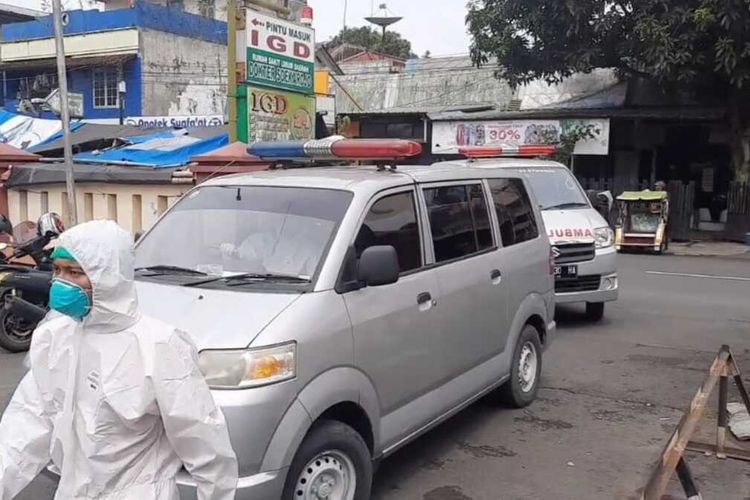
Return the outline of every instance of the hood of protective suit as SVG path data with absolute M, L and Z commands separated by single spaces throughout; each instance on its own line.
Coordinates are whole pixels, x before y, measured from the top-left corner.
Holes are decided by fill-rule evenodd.
M 92 307 L 90 313 L 83 319 L 83 325 L 89 332 L 114 333 L 128 328 L 136 323 L 139 319 L 137 295 L 134 280 L 133 237 L 113 221 L 93 221 L 78 225 L 64 232 L 58 240 L 58 245 L 67 249 L 81 266 L 92 284 Z

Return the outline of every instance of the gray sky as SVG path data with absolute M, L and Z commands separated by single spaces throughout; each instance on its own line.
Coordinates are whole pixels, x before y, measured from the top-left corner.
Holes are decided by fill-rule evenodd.
M 390 28 L 411 41 L 415 54 L 422 55 L 426 50 L 430 50 L 433 56 L 442 55 L 468 54 L 469 40 L 464 22 L 467 11 L 466 6 L 467 0 L 392 0 L 386 3 L 390 11 L 404 19 Z M 339 32 L 343 26 L 345 1 L 347 5 L 347 26 L 356 27 L 368 24 L 363 18 L 370 15 L 372 6 L 376 9 L 383 0 L 308 0 L 308 4 L 312 6 L 315 12 L 314 26 L 317 32 L 316 38 L 319 42 L 327 40 Z
M 391 0 L 388 4 L 389 10 L 404 19 L 390 28 L 411 41 L 415 54 L 422 55 L 426 50 L 430 50 L 433 56 L 462 54 L 468 52 L 469 40 L 464 21 L 466 14 L 466 0 Z M 344 20 L 344 5 L 347 4 L 347 27 L 357 27 L 367 24 L 363 17 L 370 16 L 372 7 L 377 9 L 382 0 L 307 0 L 315 12 L 315 25 L 318 41 L 328 40 L 341 30 Z M 38 9 L 42 0 L 0 0 L 0 3 L 6 3 Z M 68 8 L 80 8 L 80 0 L 63 0 L 63 5 Z M 84 4 L 88 1 L 82 0 Z

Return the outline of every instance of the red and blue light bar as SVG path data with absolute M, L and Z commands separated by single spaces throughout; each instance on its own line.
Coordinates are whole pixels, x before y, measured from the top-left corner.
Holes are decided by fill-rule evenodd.
M 468 158 L 487 158 L 510 157 L 537 157 L 554 155 L 557 151 L 556 145 L 524 145 L 520 146 L 499 147 L 487 146 L 459 147 L 459 154 Z
M 348 139 L 338 136 L 324 139 L 305 141 L 294 141 L 260 142 L 253 144 L 248 148 L 248 153 L 259 158 L 267 160 L 305 160 L 309 161 L 322 160 L 350 160 L 354 161 L 369 160 L 397 160 L 421 155 L 422 145 L 414 141 L 395 139 Z

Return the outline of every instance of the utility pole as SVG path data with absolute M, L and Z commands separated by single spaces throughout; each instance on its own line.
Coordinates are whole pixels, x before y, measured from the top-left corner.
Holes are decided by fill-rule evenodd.
M 66 181 L 68 200 L 68 219 L 67 223 L 69 227 L 77 224 L 77 208 L 73 167 L 68 94 L 62 18 L 61 0 L 52 0 L 56 53 L 60 99 L 61 116 L 63 133 L 64 157 L 66 172 Z
M 237 56 L 237 0 L 228 0 L 227 5 L 227 11 L 228 59 L 227 69 L 228 77 L 227 95 L 228 101 L 229 141 L 233 144 L 237 139 L 237 129 L 238 125 L 237 86 L 236 70 Z

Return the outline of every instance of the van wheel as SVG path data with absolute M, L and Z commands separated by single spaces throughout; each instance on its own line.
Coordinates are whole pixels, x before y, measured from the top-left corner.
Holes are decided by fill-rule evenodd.
M 286 479 L 282 500 L 368 500 L 370 496 L 373 472 L 371 455 L 366 444 L 360 435 L 351 427 L 343 423 L 329 420 L 315 424 L 303 441 L 293 460 Z
M 538 331 L 532 326 L 526 324 L 517 343 L 511 364 L 510 379 L 500 389 L 500 397 L 503 402 L 515 408 L 524 408 L 533 402 L 536 398 L 542 369 L 542 351 Z
M 599 321 L 603 319 L 604 313 L 605 303 L 601 302 L 599 303 L 586 303 L 586 316 L 589 320 L 594 321 Z

